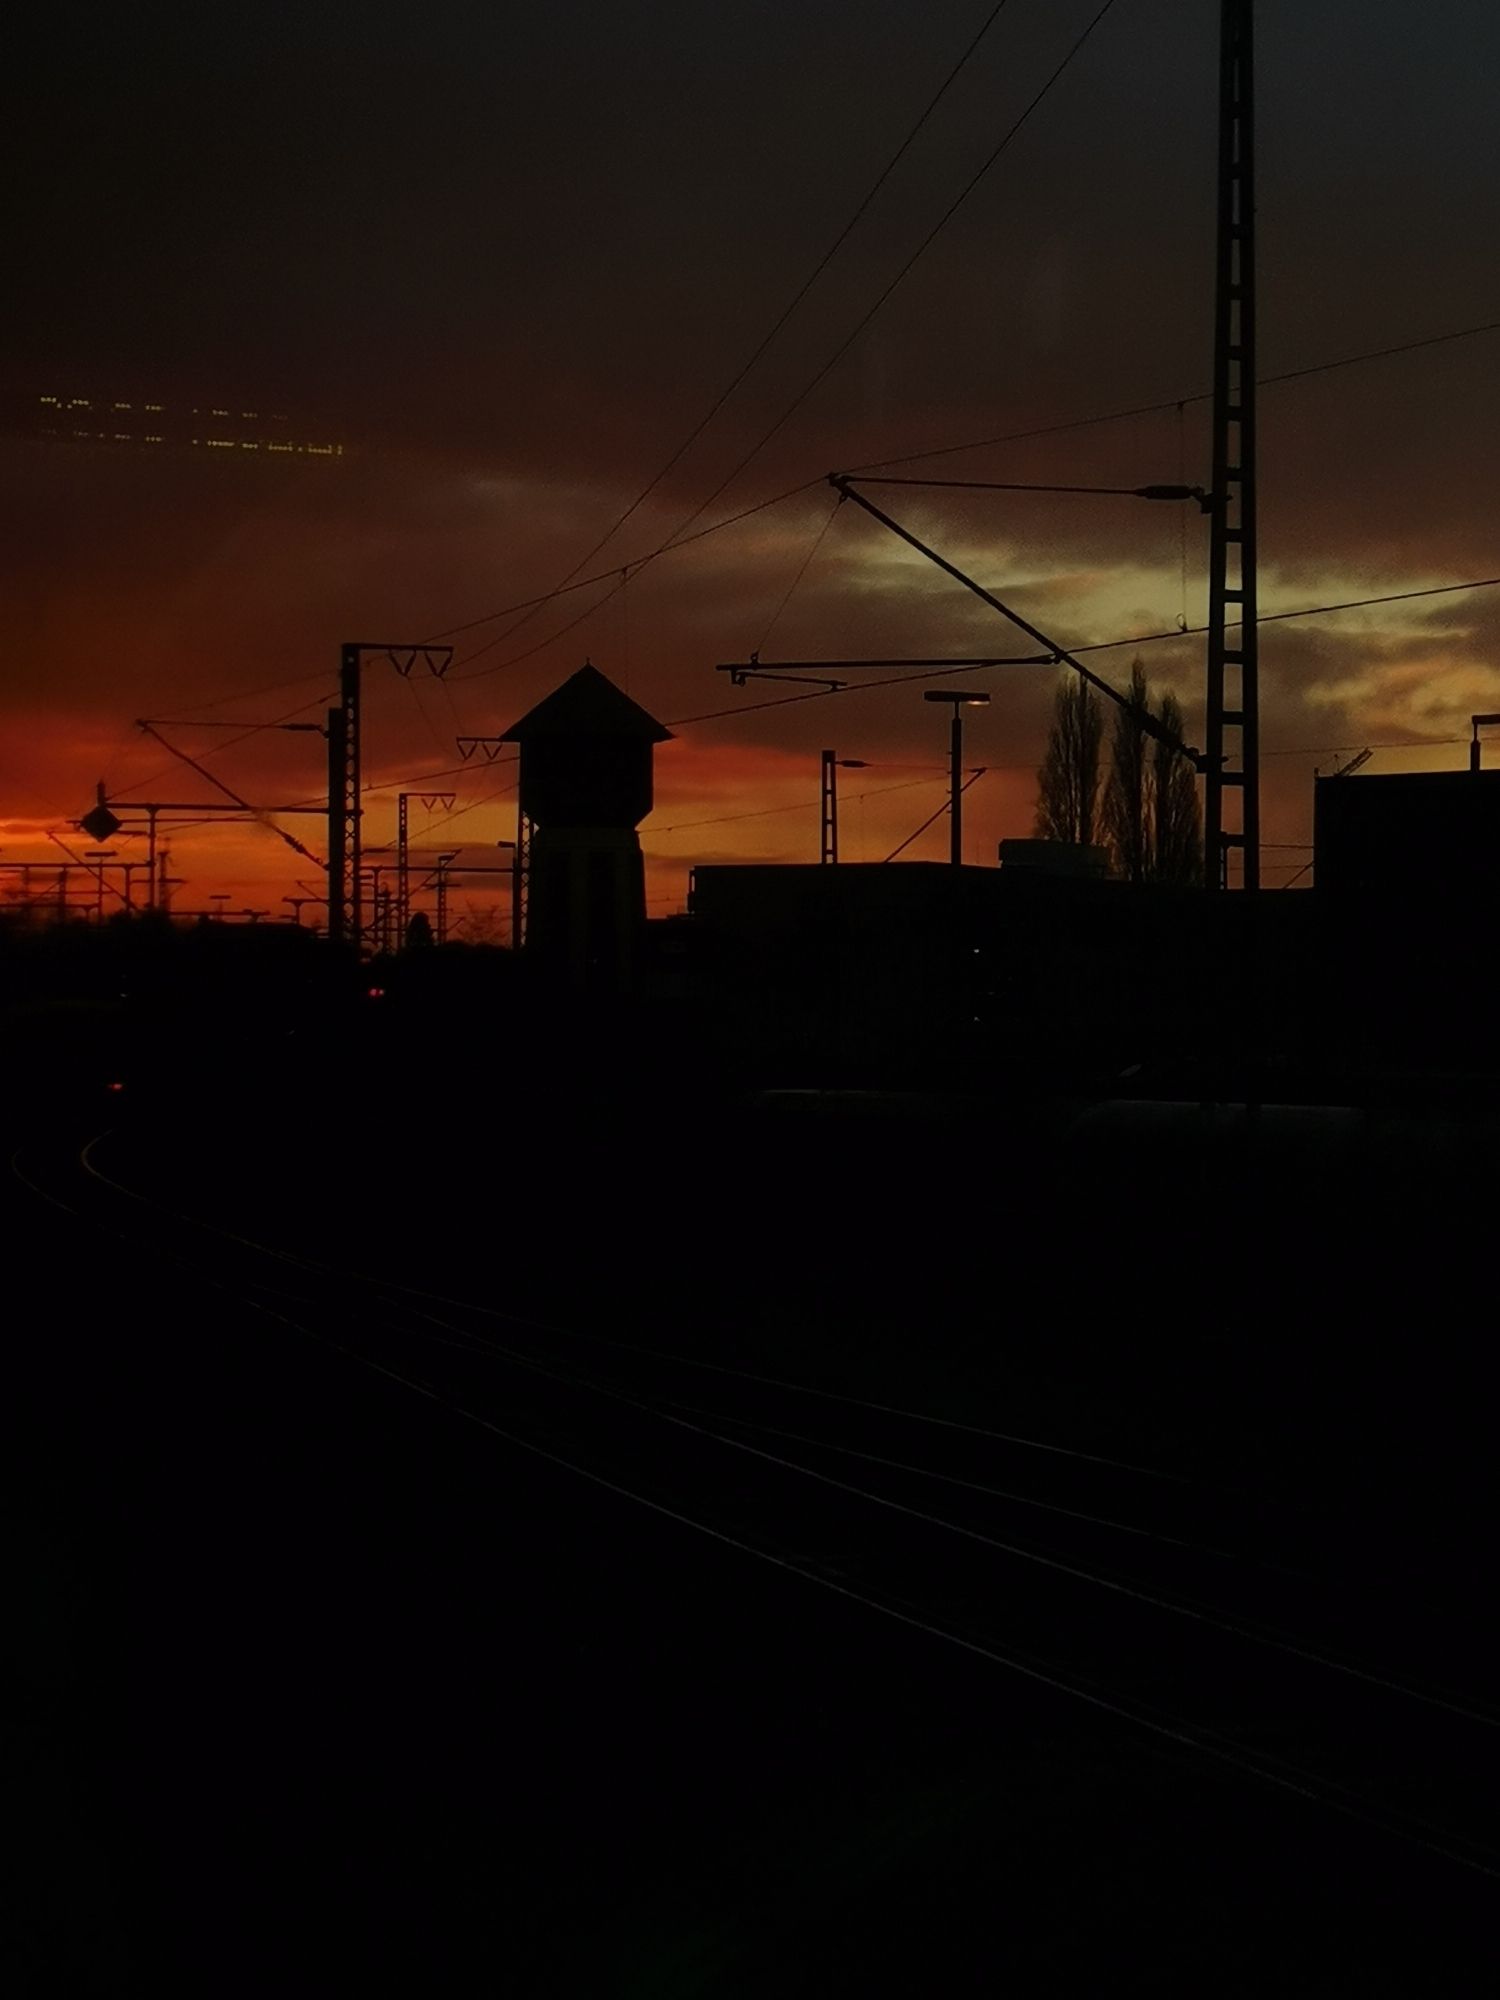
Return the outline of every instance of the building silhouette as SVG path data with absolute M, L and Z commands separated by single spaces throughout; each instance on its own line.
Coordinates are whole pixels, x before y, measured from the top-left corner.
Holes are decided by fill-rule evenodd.
M 521 809 L 534 825 L 530 854 L 526 951 L 533 962 L 577 991 L 620 992 L 633 983 L 645 934 L 646 908 L 643 859 L 636 829 L 653 807 L 653 750 L 672 733 L 588 663 L 505 732 L 502 740 L 519 745 Z

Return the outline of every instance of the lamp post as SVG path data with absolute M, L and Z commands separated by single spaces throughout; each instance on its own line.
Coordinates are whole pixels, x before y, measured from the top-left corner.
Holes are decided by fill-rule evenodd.
M 962 864 L 961 798 L 963 786 L 962 775 L 962 711 L 965 706 L 989 705 L 990 695 L 983 692 L 944 690 L 929 690 L 924 693 L 925 702 L 950 704 L 952 709 L 950 729 L 950 864 L 956 867 Z
M 821 754 L 820 818 L 820 863 L 835 864 L 839 861 L 836 774 L 837 769 L 867 769 L 866 761 L 858 759 L 839 759 L 833 750 L 823 750 Z

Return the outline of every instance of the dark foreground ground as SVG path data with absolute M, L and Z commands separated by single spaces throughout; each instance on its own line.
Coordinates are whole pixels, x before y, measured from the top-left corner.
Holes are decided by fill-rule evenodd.
M 733 1100 L 679 1086 L 606 1102 L 586 1075 L 441 1082 L 430 1046 L 354 1095 L 338 1140 L 306 1081 L 17 1112 L 5 1195 L 13 1683 L 3 1714 L 28 1865 L 12 1882 L 13 1992 L 362 1993 L 697 1996 L 1117 1992 L 1392 1994 L 1487 1991 L 1495 1975 L 1493 1647 L 1485 1635 L 1493 1514 L 1488 1357 L 1494 1300 L 1483 1143 L 1303 1128 L 1258 1150 L 1056 1102 Z M 625 1341 L 1169 1472 L 1168 1482 L 677 1368 L 579 1335 Z M 1038 1572 L 1034 1555 L 1281 1629 L 1426 1701 L 1162 1616 L 1121 1589 Z M 1077 1515 L 1125 1517 L 1181 1540 L 1236 1541 L 1238 1568 L 1102 1534 Z M 358 1274 L 314 1273 L 197 1229 L 195 1217 Z M 1073 1510 L 1046 1522 L 973 1493 L 983 1483 Z M 822 1483 L 721 1443 L 726 1433 L 827 1475 Z M 378 1279 L 469 1302 L 417 1304 Z M 531 1364 L 474 1347 L 488 1328 Z

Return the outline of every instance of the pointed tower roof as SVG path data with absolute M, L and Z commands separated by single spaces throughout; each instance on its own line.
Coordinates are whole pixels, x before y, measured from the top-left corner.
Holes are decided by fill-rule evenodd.
M 673 734 L 596 668 L 587 663 L 503 733 L 503 741 L 522 743 L 547 739 L 615 737 L 653 744 L 670 740 Z

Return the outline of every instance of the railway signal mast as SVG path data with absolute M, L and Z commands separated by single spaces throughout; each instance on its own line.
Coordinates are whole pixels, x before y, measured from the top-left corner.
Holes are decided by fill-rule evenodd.
M 1212 493 L 1208 616 L 1204 816 L 1204 882 L 1209 891 L 1234 886 L 1228 861 L 1233 850 L 1242 854 L 1237 886 L 1254 891 L 1260 884 L 1258 649 L 1256 561 L 1255 264 L 1252 0 L 1221 0 L 1216 293 L 1212 417 Z M 1240 796 L 1238 813 L 1227 806 L 1234 792 Z

